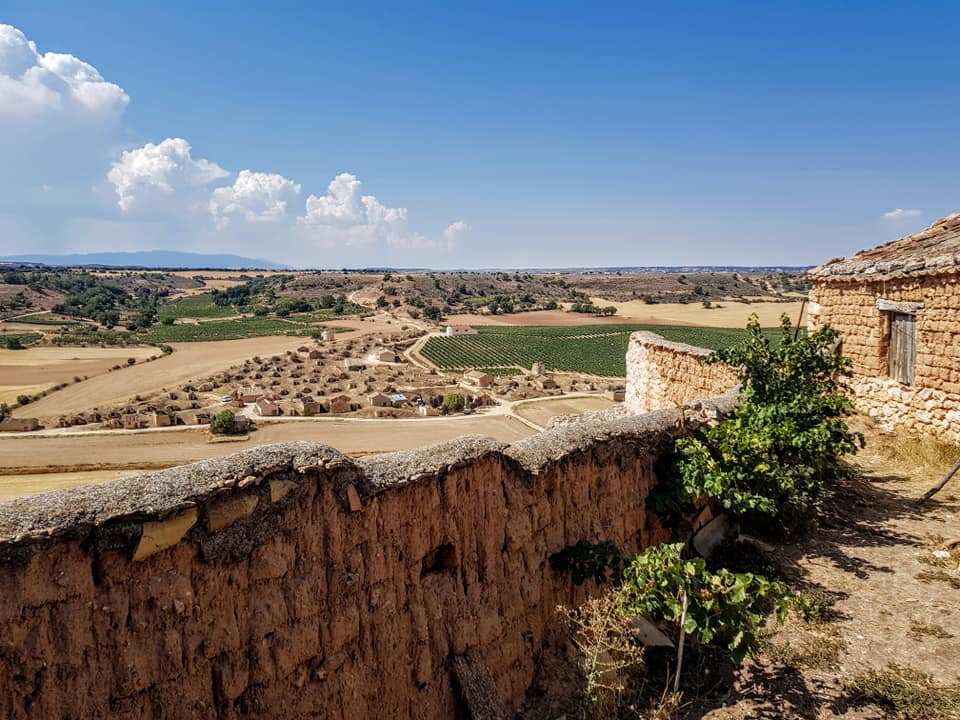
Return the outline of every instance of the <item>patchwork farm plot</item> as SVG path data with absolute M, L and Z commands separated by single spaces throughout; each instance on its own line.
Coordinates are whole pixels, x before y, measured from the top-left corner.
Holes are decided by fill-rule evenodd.
M 470 367 L 530 367 L 534 362 L 542 361 L 549 370 L 583 373 L 607 377 L 625 377 L 625 357 L 630 333 L 641 330 L 656 332 L 669 340 L 714 349 L 734 344 L 746 331 L 739 329 L 624 324 L 620 325 L 596 325 L 565 327 L 516 327 L 498 326 L 478 327 L 479 334 L 450 337 L 431 337 L 424 345 L 420 354 L 441 369 L 460 369 Z M 770 338 L 776 338 L 779 330 L 769 330 Z
M 193 324 L 159 325 L 152 326 L 142 335 L 141 342 L 152 343 L 160 343 L 229 340 L 261 336 L 308 335 L 322 332 L 324 328 L 318 325 L 309 325 L 276 318 L 244 317 L 235 319 L 214 320 Z
M 207 293 L 183 297 L 159 307 L 158 317 L 161 321 L 167 318 L 177 319 L 182 318 L 224 318 L 237 315 L 238 311 L 234 308 L 229 306 L 219 306 L 214 303 L 212 294 Z

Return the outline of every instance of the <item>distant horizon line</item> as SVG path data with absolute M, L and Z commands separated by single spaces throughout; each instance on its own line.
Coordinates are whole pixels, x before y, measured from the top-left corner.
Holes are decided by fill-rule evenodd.
M 195 253 L 180 251 L 149 250 L 106 252 L 49 254 L 22 254 L 0 257 L 0 268 L 7 266 L 81 267 L 86 268 L 120 270 L 165 270 L 169 271 L 208 270 L 291 272 L 421 273 L 428 272 L 454 273 L 459 272 L 484 273 L 500 272 L 553 273 L 559 274 L 590 273 L 611 274 L 628 272 L 636 274 L 700 272 L 751 272 L 768 271 L 797 272 L 811 270 L 816 265 L 763 264 L 753 265 L 687 264 L 665 265 L 574 265 L 555 267 L 535 266 L 441 267 L 349 266 L 292 266 L 263 259 L 216 253 Z M 131 258 L 165 254 L 177 260 L 168 264 L 137 262 Z M 213 260 L 213 264 L 201 264 L 203 259 Z M 121 258 L 130 258 L 132 262 L 120 262 Z M 199 262 L 189 263 L 190 258 L 194 258 Z M 117 258 L 116 263 L 107 259 Z

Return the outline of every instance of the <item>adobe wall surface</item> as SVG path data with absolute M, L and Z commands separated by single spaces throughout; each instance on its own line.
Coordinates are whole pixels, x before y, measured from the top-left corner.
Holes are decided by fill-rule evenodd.
M 452 718 L 460 712 L 449 659 L 470 649 L 487 663 L 502 701 L 515 709 L 532 681 L 534 663 L 558 604 L 583 600 L 584 594 L 549 568 L 549 555 L 579 540 L 611 539 L 630 551 L 664 540 L 664 533 L 644 507 L 659 452 L 679 432 L 678 410 L 615 419 L 585 418 L 506 447 L 491 438 L 470 436 L 430 448 L 353 460 L 328 447 L 307 442 L 263 447 L 229 457 L 87 487 L 0 503 L 0 687 L 0 718 L 232 718 L 236 717 L 331 718 Z M 730 411 L 733 395 L 703 406 L 705 416 Z
M 810 297 L 808 327 L 812 330 L 827 324 L 841 332 L 841 351 L 852 359 L 855 376 L 851 384 L 859 409 L 877 418 L 884 426 L 903 426 L 916 432 L 930 433 L 952 442 L 960 442 L 960 286 L 956 273 L 880 280 L 815 278 Z M 912 386 L 903 385 L 889 377 L 889 313 L 878 310 L 877 299 L 924 304 L 916 313 L 917 332 L 916 381 Z
M 636 332 L 631 335 L 626 358 L 627 374 L 625 405 L 630 412 L 643 413 L 661 409 L 678 407 L 694 400 L 718 396 L 737 386 L 738 380 L 730 367 L 721 363 L 706 365 L 702 364 L 703 358 L 710 354 L 709 350 L 680 343 L 671 342 L 651 332 Z

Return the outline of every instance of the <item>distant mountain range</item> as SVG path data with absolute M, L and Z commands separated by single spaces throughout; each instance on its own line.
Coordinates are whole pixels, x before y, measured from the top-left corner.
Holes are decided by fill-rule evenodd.
M 256 269 L 283 270 L 289 267 L 271 261 L 228 254 L 205 254 L 173 251 L 153 250 L 136 252 L 111 252 L 57 255 L 29 254 L 0 257 L 0 263 L 25 263 L 64 266 L 116 267 L 138 269 Z

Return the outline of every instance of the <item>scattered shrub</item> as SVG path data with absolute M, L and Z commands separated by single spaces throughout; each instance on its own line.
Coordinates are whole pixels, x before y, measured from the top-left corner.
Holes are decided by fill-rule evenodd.
M 706 363 L 724 362 L 733 367 L 743 386 L 734 416 L 711 428 L 702 428 L 693 436 L 677 440 L 677 477 L 651 495 L 651 507 L 661 514 L 681 516 L 692 510 L 692 499 L 701 496 L 713 497 L 733 516 L 762 534 L 785 536 L 809 527 L 829 492 L 829 481 L 842 471 L 838 458 L 863 446 L 863 435 L 850 431 L 844 418 L 853 411 L 853 403 L 844 393 L 843 379 L 850 376 L 850 360 L 834 352 L 839 334 L 828 326 L 810 335 L 794 332 L 787 315 L 782 318 L 780 343 L 774 343 L 762 331 L 754 316 L 749 324 L 747 337 L 739 344 L 716 351 L 705 359 Z
M 750 573 L 734 573 L 723 568 L 711 573 L 702 558 L 682 558 L 683 544 L 666 544 L 649 548 L 633 559 L 624 571 L 623 583 L 618 595 L 621 611 L 633 615 L 643 615 L 655 623 L 668 623 L 694 643 L 714 646 L 722 650 L 736 663 L 758 649 L 758 633 L 768 611 L 773 607 L 780 622 L 792 608 L 809 615 L 809 602 L 801 595 L 790 591 L 783 582 L 772 582 L 761 576 Z
M 217 414 L 210 423 L 210 433 L 228 435 L 240 433 L 239 425 L 234 414 L 229 411 L 224 411 Z

